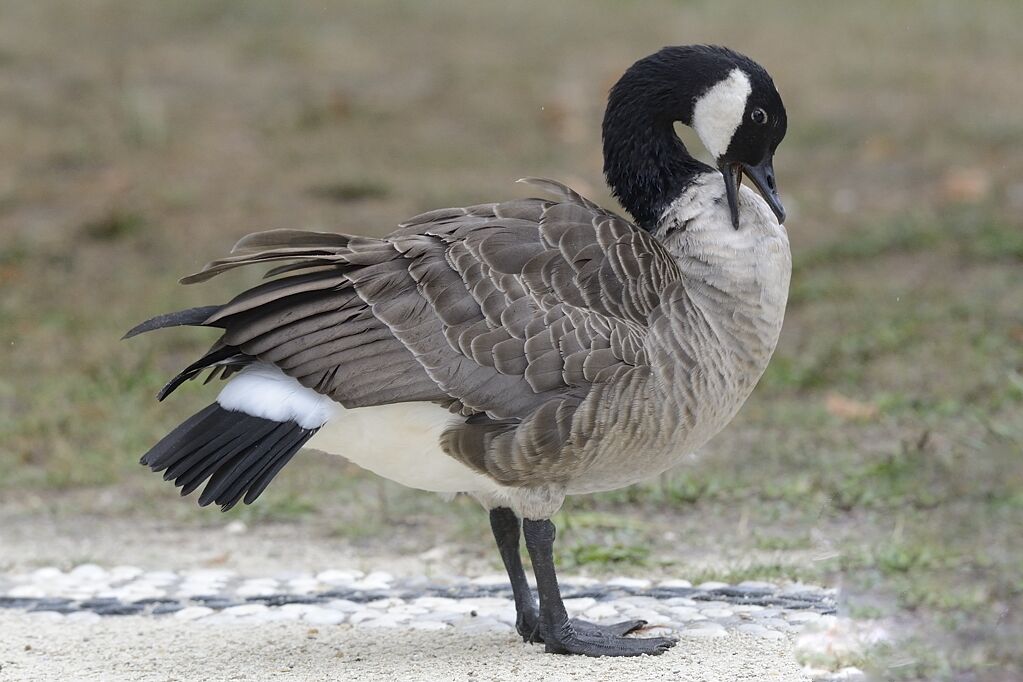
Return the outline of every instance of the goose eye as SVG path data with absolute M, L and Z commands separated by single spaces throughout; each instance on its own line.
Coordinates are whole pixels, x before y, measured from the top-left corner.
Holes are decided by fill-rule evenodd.
M 764 125 L 767 121 L 767 115 L 764 109 L 758 107 L 753 109 L 751 113 L 751 120 L 755 123 L 759 125 Z

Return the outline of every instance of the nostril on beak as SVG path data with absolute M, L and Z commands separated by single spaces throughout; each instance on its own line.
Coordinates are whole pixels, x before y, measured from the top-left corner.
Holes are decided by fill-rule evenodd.
M 768 174 L 767 179 L 768 185 L 771 191 L 776 191 L 775 180 L 773 174 Z

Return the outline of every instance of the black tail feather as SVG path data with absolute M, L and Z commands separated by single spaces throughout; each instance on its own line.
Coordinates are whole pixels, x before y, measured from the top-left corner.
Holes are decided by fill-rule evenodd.
M 121 339 L 127 339 L 152 330 L 177 326 L 204 326 L 206 320 L 220 309 L 222 305 L 212 305 L 193 308 L 159 315 L 149 319 L 135 326 L 124 335 Z M 214 324 L 210 326 L 220 326 Z
M 252 503 L 316 430 L 303 428 L 294 421 L 279 422 L 224 409 L 218 403 L 213 403 L 188 419 L 159 442 L 139 460 L 155 472 L 164 471 L 165 480 L 173 480 L 184 495 L 190 494 L 205 481 L 209 480 L 198 500 L 201 507 L 216 502 L 225 512 L 242 500 L 246 505 Z
M 237 348 L 230 346 L 216 346 L 201 358 L 184 369 L 164 386 L 157 395 L 157 400 L 162 401 L 183 383 L 194 378 L 207 368 L 215 367 L 224 363 L 234 363 L 238 365 L 245 365 L 253 359 L 240 353 Z

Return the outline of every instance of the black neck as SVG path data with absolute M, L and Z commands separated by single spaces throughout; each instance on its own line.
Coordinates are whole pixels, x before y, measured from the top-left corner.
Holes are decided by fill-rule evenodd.
M 693 55 L 690 50 L 666 50 L 635 63 L 611 90 L 603 123 L 604 174 L 613 194 L 641 227 L 652 232 L 663 212 L 691 182 L 695 176 L 714 169 L 693 158 L 674 131 L 674 122 L 691 123 L 694 100 L 700 93 L 693 73 L 685 67 L 691 66 Z

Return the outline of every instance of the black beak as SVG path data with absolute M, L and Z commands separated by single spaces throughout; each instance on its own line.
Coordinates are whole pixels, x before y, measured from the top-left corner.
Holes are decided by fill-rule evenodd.
M 780 223 L 784 223 L 785 217 L 785 211 L 777 191 L 773 167 L 773 159 L 769 157 L 759 165 L 750 165 L 739 162 L 726 162 L 719 164 L 719 169 L 723 174 L 733 227 L 739 229 L 738 194 L 742 174 L 747 175 L 759 191 L 770 207 Z

